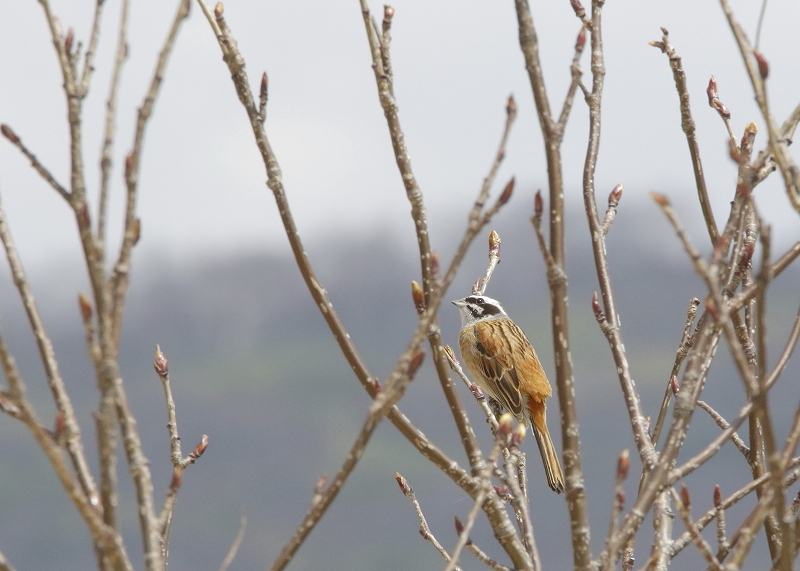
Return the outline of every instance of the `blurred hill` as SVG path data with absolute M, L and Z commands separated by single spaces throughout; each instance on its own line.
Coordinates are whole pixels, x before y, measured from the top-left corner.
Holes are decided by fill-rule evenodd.
M 369 400 L 348 369 L 304 285 L 292 259 L 254 252 L 189 262 L 150 257 L 136 259 L 123 336 L 122 364 L 128 391 L 154 475 L 158 499 L 166 489 L 171 475 L 163 393 L 152 367 L 154 344 L 159 343 L 168 357 L 184 454 L 206 433 L 211 439 L 206 455 L 186 472 L 178 500 L 171 539 L 170 569 L 216 569 L 236 534 L 240 512 L 248 517 L 246 537 L 232 570 L 263 569 L 277 554 L 307 510 L 318 477 L 336 472 L 364 417 Z M 417 516 L 394 482 L 395 471 L 404 474 L 415 489 L 434 533 L 446 547 L 455 544 L 452 516 L 466 517 L 471 501 L 413 450 L 386 422 L 378 430 L 356 472 L 292 564 L 291 569 L 417 569 L 443 566 L 438 554 L 419 537 Z M 621 212 L 609 236 L 609 253 L 629 359 L 647 413 L 656 416 L 692 296 L 703 298 L 703 287 L 655 209 Z M 321 281 L 373 374 L 382 378 L 390 372 L 417 323 L 408 284 L 420 274 L 413 244 L 401 244 L 395 236 L 375 235 L 356 239 L 337 237 L 310 245 L 308 253 Z M 607 527 L 616 457 L 623 448 L 635 450 L 608 347 L 594 320 L 589 301 L 597 283 L 582 213 L 571 213 L 568 255 L 573 353 L 594 550 L 599 550 Z M 14 419 L 0 418 L 0 549 L 18 569 L 85 569 L 95 567 L 88 535 L 33 440 Z M 502 260 L 486 293 L 499 299 L 528 334 L 553 379 L 548 295 L 541 258 L 526 214 L 517 212 L 494 224 L 503 239 Z M 76 291 L 86 289 L 79 271 L 60 268 L 31 278 L 77 410 L 90 456 L 94 456 L 91 413 L 98 403 L 75 302 Z M 571 566 L 565 503 L 545 487 L 533 441 L 528 446 L 535 532 L 546 569 L 565 569 Z M 430 363 L 426 363 L 399 406 L 412 421 L 458 462 L 466 462 Z M 0 283 L 0 324 L 17 357 L 44 425 L 54 415 L 31 338 L 9 279 Z M 710 508 L 713 485 L 722 482 L 725 495 L 749 480 L 749 472 L 733 446 L 726 446 L 708 469 L 689 479 L 697 512 Z M 779 277 L 769 295 L 771 356 L 778 354 L 797 308 L 798 271 Z M 741 384 L 722 345 L 703 397 L 727 418 L 744 402 Z M 779 437 L 783 438 L 797 402 L 797 357 L 771 395 Z M 486 230 L 474 245 L 447 299 L 461 297 L 484 270 Z M 699 411 L 682 458 L 700 449 L 719 429 Z M 129 551 L 135 555 L 139 546 L 132 491 L 126 484 L 121 497 Z M 459 325 L 456 311 L 447 305 L 439 312 L 444 339 L 454 346 Z M 482 443 L 489 443 L 488 430 L 466 389 L 461 391 Z M 461 231 L 451 223 L 439 251 L 444 269 Z M 473 538 L 495 555 L 486 524 L 479 520 Z M 556 401 L 550 405 L 551 430 L 560 442 Z M 629 500 L 639 484 L 634 475 L 626 485 Z M 120 457 L 120 482 L 127 482 L 125 460 Z M 693 229 L 698 245 L 704 245 L 702 228 Z M 638 560 L 643 562 L 648 545 L 639 545 Z

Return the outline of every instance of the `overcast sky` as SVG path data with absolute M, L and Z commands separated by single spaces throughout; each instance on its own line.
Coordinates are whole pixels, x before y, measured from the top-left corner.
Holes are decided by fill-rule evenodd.
M 371 70 L 368 47 L 358 1 L 283 2 L 229 0 L 224 12 L 245 58 L 254 87 L 264 69 L 271 79 L 267 131 L 282 167 L 289 199 L 301 232 L 310 243 L 338 232 L 369 234 L 384 230 L 413 243 L 409 209 L 393 157 Z M 532 193 L 547 182 L 538 125 L 520 50 L 512 1 L 396 0 L 392 47 L 396 94 L 415 172 L 425 194 L 435 244 L 452 243 L 447 222 L 465 215 L 489 167 L 501 133 L 507 95 L 515 94 L 519 112 L 498 186 L 516 174 L 518 191 L 506 216 L 530 216 Z M 597 181 L 599 198 L 619 182 L 625 185 L 624 207 L 642 207 L 641 216 L 661 217 L 645 197 L 654 189 L 676 198 L 687 224 L 699 220 L 693 180 L 668 59 L 647 42 L 660 39 L 660 26 L 666 27 L 687 71 L 708 182 L 718 220 L 725 220 L 737 170 L 727 155 L 725 126 L 708 106 L 704 89 L 712 73 L 718 79 L 720 96 L 731 111 L 737 135 L 750 120 L 762 127 L 755 148 L 764 146 L 764 130 L 738 54 L 718 3 L 711 0 L 660 1 L 610 0 L 604 10 L 607 79 L 604 100 L 603 135 Z M 139 211 L 144 225 L 138 260 L 157 250 L 184 259 L 244 249 L 287 251 L 275 205 L 264 183 L 266 175 L 213 34 L 196 4 L 179 36 L 147 134 L 141 172 Z M 68 185 L 68 143 L 61 75 L 40 4 L 31 0 L 13 3 L 0 21 L 1 78 L 0 121 L 9 124 L 64 185 Z M 0 192 L 15 236 L 29 266 L 42 267 L 70 259 L 78 249 L 74 223 L 63 200 L 39 178 L 19 152 L 3 139 L 0 143 Z M 177 2 L 132 1 L 129 34 L 130 53 L 121 83 L 113 191 L 118 198 L 123 191 L 120 166 L 131 144 L 134 119 Z M 800 99 L 798 23 L 800 4 L 792 0 L 774 0 L 768 5 L 760 47 L 771 66 L 769 85 L 775 116 L 780 123 Z M 568 2 L 532 2 L 552 108 L 559 109 L 568 83 L 572 48 L 579 26 Z M 89 187 L 96 194 L 102 123 L 119 18 L 119 0 L 106 0 L 96 71 L 84 113 L 84 149 Z M 588 110 L 579 96 L 571 117 L 564 148 L 568 201 L 578 204 Z M 797 214 L 792 211 L 775 174 L 773 184 L 759 187 L 759 205 L 784 242 L 798 239 Z M 52 1 L 53 12 L 86 43 L 93 1 Z M 759 1 L 733 2 L 745 31 L 754 38 Z M 585 83 L 590 84 L 588 50 L 582 60 Z M 112 202 L 112 218 L 121 219 L 121 199 Z M 702 245 L 705 232 L 695 226 L 693 233 Z M 372 1 L 371 8 L 380 17 L 383 5 Z

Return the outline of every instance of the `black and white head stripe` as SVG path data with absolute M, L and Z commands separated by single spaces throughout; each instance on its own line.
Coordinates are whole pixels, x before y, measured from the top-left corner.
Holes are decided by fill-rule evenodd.
M 474 319 L 478 319 L 495 316 L 505 316 L 505 313 L 499 302 L 491 298 L 484 296 L 469 296 L 464 299 L 466 306 L 472 315 Z

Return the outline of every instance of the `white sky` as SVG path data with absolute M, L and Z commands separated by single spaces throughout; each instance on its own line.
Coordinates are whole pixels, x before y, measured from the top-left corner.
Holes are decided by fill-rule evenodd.
M 370 234 L 384 229 L 413 244 L 408 205 L 394 161 L 370 66 L 368 47 L 357 1 L 280 2 L 229 0 L 224 12 L 243 53 L 255 88 L 264 69 L 271 78 L 267 130 L 282 167 L 290 202 L 303 236 L 312 242 L 339 232 Z M 491 162 L 503 126 L 506 97 L 513 92 L 520 110 L 497 189 L 516 174 L 517 192 L 511 207 L 514 216 L 530 216 L 532 192 L 546 183 L 538 124 L 518 42 L 513 2 L 396 0 L 393 33 L 395 89 L 415 171 L 426 198 L 434 241 L 450 242 L 448 221 L 467 212 Z M 730 108 L 737 134 L 751 120 L 764 127 L 719 4 L 710 0 L 609 0 L 604 10 L 607 79 L 604 100 L 603 138 L 596 184 L 601 200 L 616 183 L 626 184 L 623 206 L 648 205 L 647 192 L 657 189 L 682 202 L 679 209 L 689 224 L 699 220 L 687 148 L 680 126 L 678 102 L 666 56 L 647 43 L 661 38 L 660 26 L 666 27 L 688 74 L 706 173 L 718 221 L 725 219 L 737 171 L 728 157 L 724 125 L 707 105 L 705 88 L 710 75 L 717 76 L 721 100 Z M 242 249 L 287 250 L 275 205 L 264 183 L 266 175 L 213 34 L 195 4 L 178 40 L 148 131 L 140 179 L 139 213 L 144 224 L 139 259 L 156 250 L 181 259 Z M 69 185 L 65 102 L 55 55 L 39 2 L 24 1 L 7 8 L 0 22 L 0 78 L 0 122 L 8 123 L 64 185 Z M 64 201 L 42 181 L 19 152 L 4 139 L 0 141 L 0 191 L 17 243 L 30 268 L 71 260 L 78 250 L 73 222 Z M 132 2 L 129 32 L 130 56 L 124 70 L 119 107 L 112 218 L 121 218 L 122 175 L 119 168 L 131 144 L 134 120 L 177 3 L 151 0 Z M 800 4 L 791 0 L 773 0 L 768 7 L 760 48 L 771 65 L 770 89 L 774 113 L 780 123 L 800 99 L 798 23 Z M 552 108 L 559 109 L 568 83 L 573 43 L 579 27 L 568 2 L 532 2 Z M 85 103 L 84 148 L 89 186 L 96 193 L 103 114 L 116 40 L 119 0 L 107 0 L 92 90 Z M 579 95 L 571 117 L 564 150 L 568 201 L 578 204 L 588 111 Z M 790 209 L 776 172 L 773 184 L 758 188 L 760 206 L 783 242 L 798 239 L 797 214 Z M 93 1 L 52 1 L 53 10 L 86 44 Z M 745 31 L 754 38 L 759 1 L 733 2 Z M 588 48 L 582 60 L 585 83 L 590 84 Z M 383 5 L 373 1 L 370 8 L 380 18 Z M 653 207 L 641 215 L 661 217 Z M 695 227 L 692 232 L 701 240 L 705 232 Z

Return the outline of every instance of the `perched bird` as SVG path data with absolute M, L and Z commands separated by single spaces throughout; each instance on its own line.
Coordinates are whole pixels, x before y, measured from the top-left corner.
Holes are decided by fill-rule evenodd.
M 511 320 L 498 301 L 482 295 L 472 295 L 452 302 L 460 310 L 462 325 L 459 336 L 459 348 L 466 368 L 482 389 L 521 422 L 530 421 L 541 455 L 548 483 L 551 489 L 558 493 L 563 491 L 564 479 L 558 455 L 546 424 L 546 399 L 553 393 L 550 384 L 532 346 L 521 329 Z

